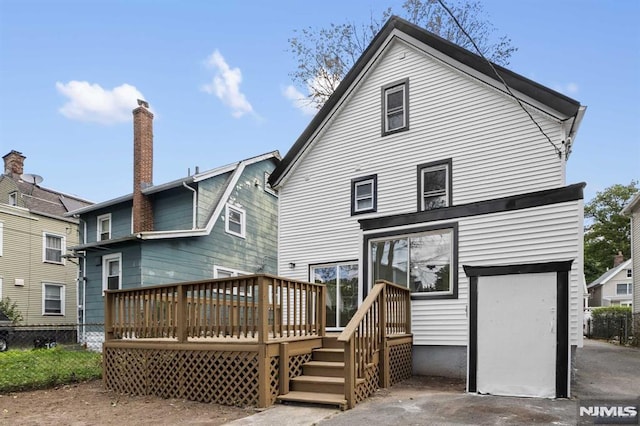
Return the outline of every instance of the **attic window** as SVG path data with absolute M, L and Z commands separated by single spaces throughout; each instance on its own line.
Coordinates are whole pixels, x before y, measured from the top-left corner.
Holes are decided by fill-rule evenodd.
M 393 83 L 382 88 L 382 136 L 394 133 L 407 130 L 409 129 L 408 95 L 409 80 L 407 79 Z
M 18 196 L 17 191 L 14 191 L 10 193 L 9 194 L 8 204 L 12 206 L 17 206 Z

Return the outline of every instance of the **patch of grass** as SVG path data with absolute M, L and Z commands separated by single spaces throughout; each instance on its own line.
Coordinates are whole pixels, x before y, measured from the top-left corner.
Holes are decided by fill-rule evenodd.
M 81 350 L 70 350 L 63 347 L 57 347 L 52 349 L 24 350 L 10 350 L 6 352 L 0 353 L 0 392 L 8 392 L 52 387 L 57 385 L 100 378 L 102 373 L 102 354 Z

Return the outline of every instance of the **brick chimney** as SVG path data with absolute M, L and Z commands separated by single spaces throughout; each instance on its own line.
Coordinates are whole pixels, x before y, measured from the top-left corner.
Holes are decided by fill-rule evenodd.
M 147 102 L 142 100 L 138 100 L 139 107 L 133 110 L 134 143 L 133 200 L 133 233 L 149 231 L 153 231 L 153 211 L 151 202 L 148 197 L 142 194 L 142 190 L 152 185 L 153 159 L 153 114 L 148 110 L 149 106 Z
M 613 265 L 614 268 L 623 263 L 624 261 L 624 257 L 621 251 L 619 251 L 617 255 L 614 256 L 614 260 Z
M 17 178 L 24 173 L 24 160 L 27 158 L 21 154 L 23 153 L 13 150 L 4 156 L 3 155 L 4 163 L 4 173 L 5 175 Z

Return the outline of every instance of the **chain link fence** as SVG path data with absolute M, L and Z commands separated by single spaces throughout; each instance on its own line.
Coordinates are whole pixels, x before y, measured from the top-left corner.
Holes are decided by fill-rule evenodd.
M 6 392 L 50 387 L 62 384 L 100 378 L 102 374 L 102 343 L 104 339 L 104 324 L 82 324 L 52 325 L 43 324 L 39 325 L 0 325 L 0 392 Z

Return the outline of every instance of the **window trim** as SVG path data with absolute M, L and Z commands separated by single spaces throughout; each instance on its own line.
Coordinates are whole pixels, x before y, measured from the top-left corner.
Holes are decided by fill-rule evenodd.
M 458 253 L 459 241 L 458 222 L 450 222 L 436 225 L 432 225 L 389 231 L 378 232 L 364 235 L 363 240 L 363 278 L 366 282 L 363 286 L 363 299 L 367 297 L 368 292 L 372 285 L 372 269 L 370 246 L 371 240 L 376 240 L 394 237 L 417 235 L 427 232 L 442 230 L 452 230 L 452 253 L 450 274 L 452 279 L 452 290 L 446 294 L 442 292 L 432 293 L 425 292 L 415 293 L 411 293 L 411 299 L 414 300 L 426 299 L 424 300 L 445 299 L 458 299 L 458 277 L 459 273 L 458 268 Z
M 633 295 L 633 285 L 634 284 L 625 282 L 626 283 L 616 283 L 616 290 L 615 295 L 618 296 L 626 296 Z M 626 292 L 624 293 L 619 293 L 618 290 L 618 286 L 625 286 L 626 288 Z
M 243 238 L 245 238 L 246 234 L 246 211 L 239 207 L 231 205 L 227 203 L 225 207 L 225 232 L 229 234 Z M 241 232 L 239 233 L 234 231 L 230 229 L 229 225 L 230 221 L 230 210 L 236 211 L 236 212 L 240 213 L 241 217 L 240 225 L 241 227 Z
M 43 231 L 42 236 L 43 234 L 43 263 L 47 263 L 59 265 L 65 265 L 65 258 L 63 257 L 66 252 L 66 236 L 55 233 L 46 231 Z M 51 260 L 47 259 L 47 238 L 48 236 L 62 239 L 61 240 L 61 246 L 60 250 L 61 254 L 61 261 Z
M 396 81 L 387 85 L 381 87 L 381 135 L 385 136 L 409 130 L 409 78 L 404 78 L 406 79 Z M 403 95 L 403 108 L 404 126 L 389 130 L 387 124 L 388 113 L 387 108 L 387 93 L 399 87 L 402 87 Z
M 374 175 L 370 175 L 352 179 L 351 182 L 351 214 L 352 216 L 360 214 L 368 213 L 377 211 L 377 174 L 372 174 Z M 371 181 L 372 185 L 372 192 L 371 196 L 372 200 L 372 206 L 366 209 L 358 210 L 357 206 L 357 202 L 356 195 L 357 197 L 356 187 L 360 184 L 364 183 L 370 181 Z
M 56 283 L 52 282 L 42 282 L 42 316 L 65 316 L 65 306 L 66 288 L 65 284 Z M 60 288 L 60 312 L 46 312 L 46 287 L 48 286 L 56 287 Z
M 122 258 L 122 253 L 111 253 L 113 254 L 103 255 L 102 258 L 102 269 L 101 273 L 102 277 L 102 292 L 103 296 L 108 287 L 108 270 L 106 267 L 109 261 L 118 260 L 119 264 L 118 279 L 118 289 L 123 289 L 122 274 L 123 269 Z
M 447 200 L 447 205 L 439 208 L 451 207 L 453 205 L 452 200 L 452 158 L 441 160 L 418 164 L 417 167 L 417 211 L 432 211 L 437 209 L 424 209 L 423 203 L 424 201 L 423 194 L 424 196 L 423 185 L 423 172 L 429 169 L 435 170 L 440 168 L 444 168 L 447 174 L 445 182 L 446 186 L 445 191 L 445 196 Z
M 217 265 L 213 265 L 213 277 L 214 279 L 223 278 L 229 278 L 227 277 L 218 277 L 219 271 L 225 271 L 231 273 L 231 276 L 234 277 L 245 275 L 251 275 L 251 273 L 240 270 L 235 269 Z
M 112 230 L 112 217 L 111 213 L 101 215 L 97 216 L 96 221 L 96 242 L 111 240 Z M 101 227 L 103 221 L 108 221 L 108 238 L 102 239 Z
M 0 257 L 4 256 L 3 255 L 4 237 L 4 224 L 1 220 L 0 223 Z M 0 293 L 0 298 L 1 296 L 1 291 Z

